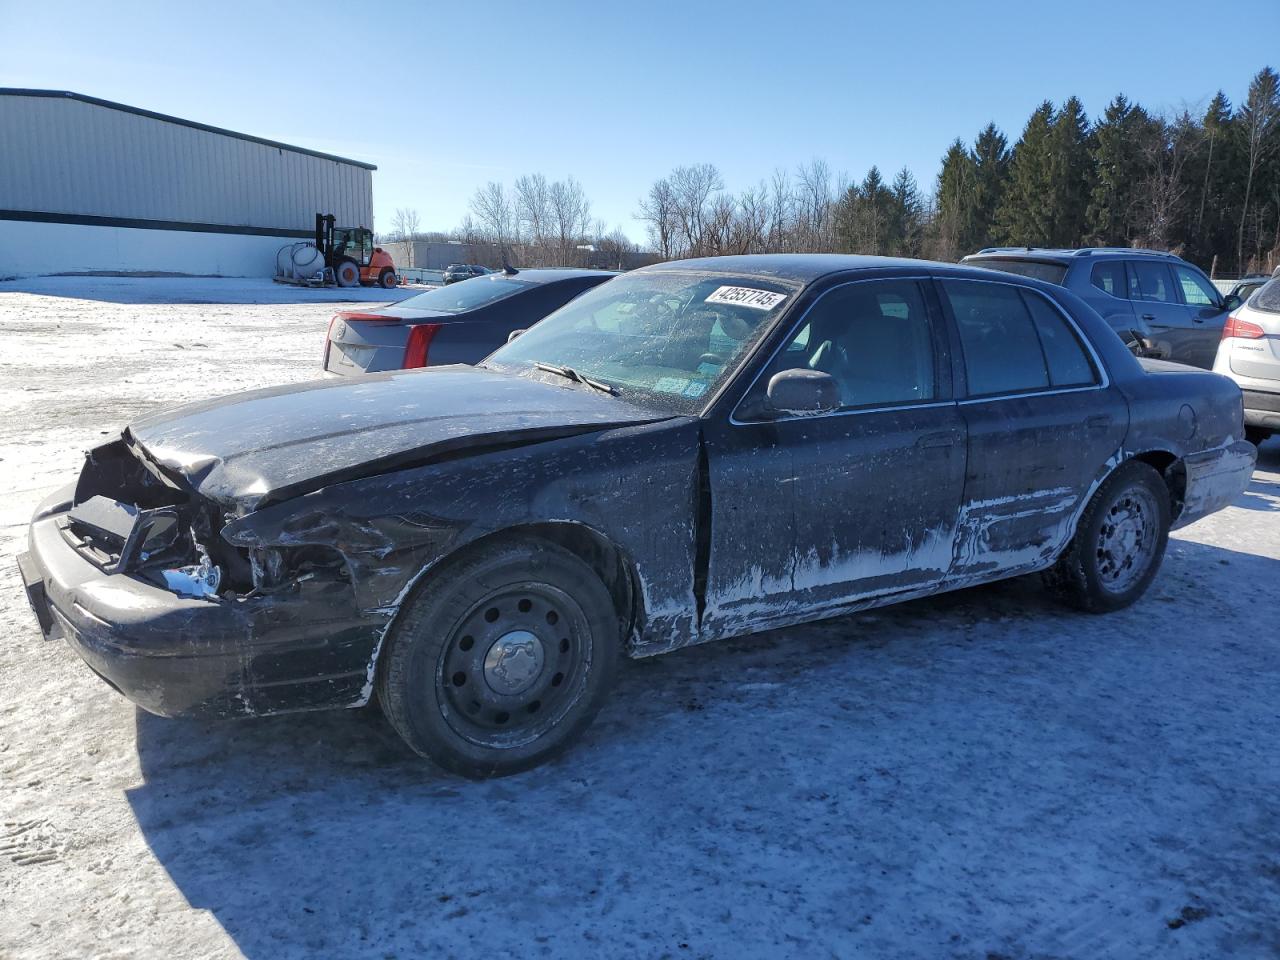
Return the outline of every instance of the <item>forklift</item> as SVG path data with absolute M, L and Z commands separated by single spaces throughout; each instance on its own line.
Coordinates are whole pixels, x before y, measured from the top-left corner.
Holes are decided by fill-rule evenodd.
M 398 280 L 392 258 L 382 248 L 373 246 L 373 232 L 365 227 L 335 227 L 335 215 L 316 214 L 315 243 L 323 258 L 326 269 L 330 271 L 337 286 L 348 287 L 358 285 L 391 288 L 397 285 Z

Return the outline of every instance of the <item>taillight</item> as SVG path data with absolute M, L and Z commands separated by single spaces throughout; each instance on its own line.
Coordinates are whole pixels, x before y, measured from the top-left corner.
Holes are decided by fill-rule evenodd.
M 426 367 L 428 362 L 428 352 L 431 341 L 440 327 L 440 324 L 419 324 L 410 327 L 402 365 L 404 369 Z
M 344 311 L 337 314 L 335 319 L 351 320 L 367 322 L 381 322 L 385 323 L 394 322 L 399 322 L 401 318 L 391 316 L 357 312 Z
M 1236 315 L 1232 314 L 1228 318 L 1223 328 L 1222 339 L 1232 338 L 1257 339 L 1265 336 L 1265 330 L 1256 324 L 1239 319 Z

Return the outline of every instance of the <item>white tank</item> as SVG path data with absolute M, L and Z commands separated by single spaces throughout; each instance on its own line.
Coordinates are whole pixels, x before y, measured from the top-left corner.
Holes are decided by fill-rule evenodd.
M 314 245 L 307 243 L 296 243 L 281 248 L 277 255 L 277 275 L 294 279 L 307 280 L 323 269 L 324 262 L 319 250 Z

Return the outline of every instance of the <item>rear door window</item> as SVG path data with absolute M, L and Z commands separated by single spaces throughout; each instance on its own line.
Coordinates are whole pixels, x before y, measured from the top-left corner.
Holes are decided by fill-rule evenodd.
M 941 283 L 954 315 L 960 335 L 970 396 L 985 396 L 1047 389 L 1050 385 L 1050 376 L 1035 324 L 1017 288 L 1006 284 L 948 280 Z
M 1117 260 L 1099 262 L 1094 264 L 1091 273 L 1091 284 L 1096 288 L 1118 299 L 1128 299 L 1128 287 L 1124 262 Z
M 1131 278 L 1130 290 L 1132 299 L 1136 299 L 1157 302 L 1177 303 L 1177 299 L 1174 294 L 1172 286 L 1172 278 L 1168 267 L 1163 264 L 1150 261 L 1131 261 L 1129 265 Z

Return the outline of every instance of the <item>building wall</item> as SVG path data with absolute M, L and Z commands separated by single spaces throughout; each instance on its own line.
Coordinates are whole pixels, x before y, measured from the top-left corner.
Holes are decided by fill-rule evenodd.
M 292 240 L 312 237 L 315 213 L 334 213 L 340 226 L 372 226 L 372 166 L 348 160 L 61 93 L 0 90 L 0 276 L 102 270 L 147 270 L 226 275 L 271 275 L 275 250 Z
M 168 273 L 198 276 L 273 276 L 276 254 L 281 247 L 298 241 L 279 237 L 91 226 L 56 223 L 0 222 L 0 280 L 18 277 L 68 273 Z

